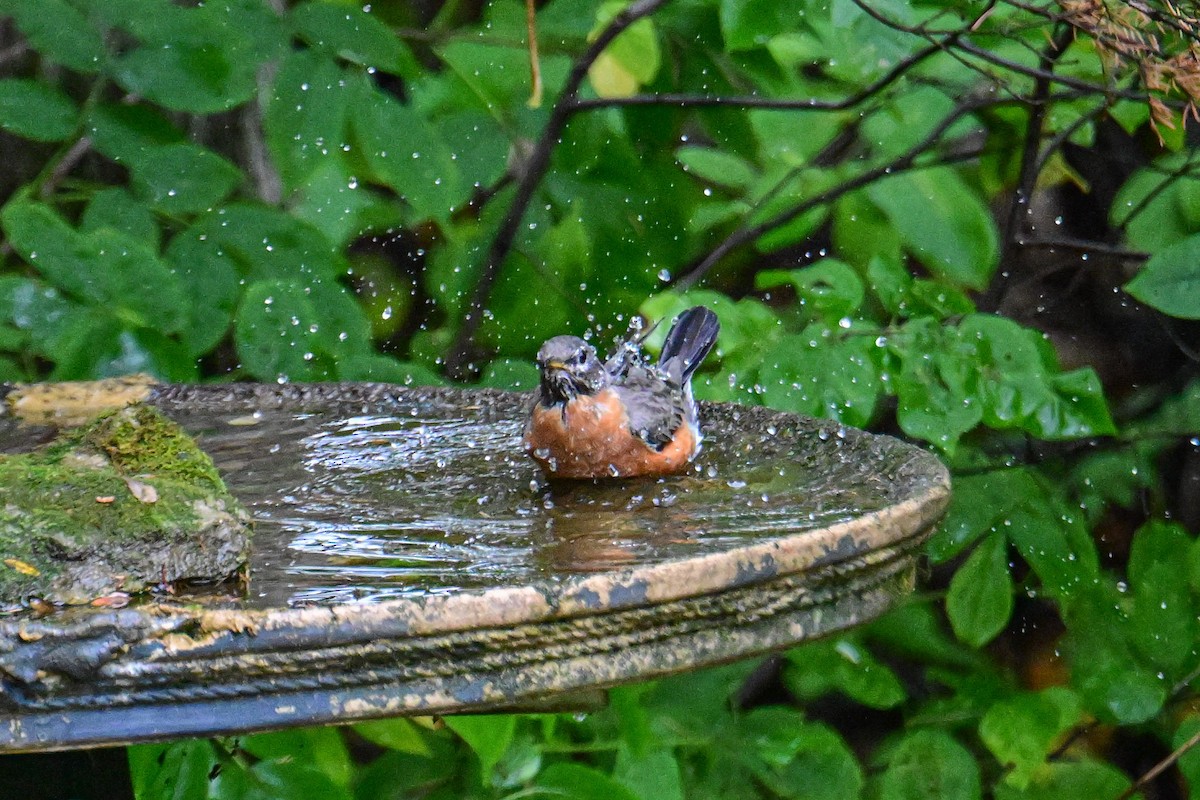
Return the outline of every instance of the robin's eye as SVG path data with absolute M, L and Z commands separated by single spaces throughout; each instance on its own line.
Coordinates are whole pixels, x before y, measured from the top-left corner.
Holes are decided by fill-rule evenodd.
M 585 351 L 578 351 L 574 358 L 574 362 L 578 365 L 582 366 L 586 363 L 587 359 L 587 355 Z

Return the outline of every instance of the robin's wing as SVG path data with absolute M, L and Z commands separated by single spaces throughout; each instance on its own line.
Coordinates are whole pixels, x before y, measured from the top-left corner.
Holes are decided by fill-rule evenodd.
M 719 331 L 718 317 L 710 310 L 702 306 L 696 306 L 685 311 L 678 316 L 665 338 L 658 365 L 681 385 L 685 385 L 715 344 Z
M 686 402 L 682 388 L 673 382 L 664 378 L 657 370 L 643 367 L 634 367 L 627 372 L 624 381 L 614 386 L 628 413 L 631 432 L 659 450 L 670 442 L 673 434 L 686 419 Z

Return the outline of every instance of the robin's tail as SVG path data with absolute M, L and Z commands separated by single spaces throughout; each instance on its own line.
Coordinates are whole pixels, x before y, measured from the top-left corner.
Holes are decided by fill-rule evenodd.
M 719 322 L 717 316 L 710 310 L 702 306 L 696 306 L 685 311 L 676 319 L 665 339 L 658 363 L 673 377 L 678 376 L 680 382 L 685 385 L 715 344 L 719 330 Z

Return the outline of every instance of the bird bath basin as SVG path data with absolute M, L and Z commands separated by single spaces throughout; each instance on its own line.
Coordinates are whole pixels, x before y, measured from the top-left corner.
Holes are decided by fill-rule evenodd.
M 38 617 L 25 612 L 0 617 L 0 752 L 38 751 L 406 715 L 493 711 L 744 657 L 843 629 L 877 616 L 914 585 L 916 555 L 950 496 L 946 470 L 933 456 L 896 440 L 767 409 L 730 405 L 704 405 L 705 448 L 690 473 L 672 478 L 548 486 L 518 446 L 529 397 L 510 393 L 365 384 L 185 386 L 131 385 L 114 402 L 145 399 L 195 435 L 256 521 L 248 594 L 217 586 L 204 595 L 148 599 L 117 610 L 77 606 Z M 45 439 L 47 427 L 15 418 L 13 409 L 67 413 L 74 402 L 95 411 L 112 401 L 89 386 L 58 385 L 14 391 L 0 416 L 0 452 L 19 452 Z

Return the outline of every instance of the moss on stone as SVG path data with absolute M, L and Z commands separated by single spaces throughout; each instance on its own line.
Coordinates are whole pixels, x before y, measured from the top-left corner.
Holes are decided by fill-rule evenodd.
M 135 592 L 162 581 L 217 580 L 233 574 L 246 560 L 249 548 L 248 516 L 226 489 L 211 460 L 181 428 L 150 406 L 136 405 L 105 414 L 84 427 L 70 431 L 38 452 L 0 457 L 0 603 L 11 605 L 32 596 L 58 602 L 79 603 L 116 590 Z

